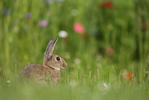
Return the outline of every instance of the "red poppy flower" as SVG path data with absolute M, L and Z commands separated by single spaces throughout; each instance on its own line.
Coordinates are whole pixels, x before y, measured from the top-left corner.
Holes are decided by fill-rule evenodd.
M 129 80 L 133 80 L 132 75 L 133 74 L 129 72 L 127 76 L 128 76 Z
M 122 74 L 123 79 L 126 80 L 133 80 L 132 73 L 127 71 L 126 69 Z
M 113 9 L 113 5 L 112 2 L 107 1 L 102 3 L 101 2 L 100 7 L 104 7 L 109 9 L 112 10 Z

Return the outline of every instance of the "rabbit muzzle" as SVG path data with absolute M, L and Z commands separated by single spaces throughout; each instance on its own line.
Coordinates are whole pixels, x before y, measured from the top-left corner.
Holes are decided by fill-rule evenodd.
M 60 68 L 63 70 L 67 67 L 67 63 L 63 63 L 62 67 Z

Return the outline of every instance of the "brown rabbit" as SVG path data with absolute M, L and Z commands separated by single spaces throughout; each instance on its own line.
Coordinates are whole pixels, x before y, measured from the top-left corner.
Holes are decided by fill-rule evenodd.
M 48 44 L 46 49 L 44 57 L 43 63 L 42 67 L 40 64 L 32 64 L 24 67 L 24 69 L 20 72 L 21 76 L 25 77 L 25 78 L 34 80 L 40 82 L 38 83 L 45 82 L 47 83 L 50 79 L 51 80 L 55 83 L 57 83 L 59 81 L 60 77 L 60 71 L 61 69 L 65 69 L 67 65 L 67 64 L 64 59 L 59 56 L 55 54 L 53 54 L 53 52 L 57 39 L 55 40 L 51 39 Z

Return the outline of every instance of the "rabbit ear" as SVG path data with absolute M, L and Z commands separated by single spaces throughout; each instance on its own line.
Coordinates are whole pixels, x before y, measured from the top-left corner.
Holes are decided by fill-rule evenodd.
M 51 39 L 51 41 L 50 39 L 46 49 L 45 54 L 46 57 L 50 58 L 52 56 L 54 49 L 56 43 L 58 39 L 54 40 L 55 39 Z

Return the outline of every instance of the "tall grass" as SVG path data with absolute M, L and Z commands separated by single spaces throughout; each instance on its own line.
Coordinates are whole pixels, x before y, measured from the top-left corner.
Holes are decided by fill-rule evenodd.
M 149 67 L 148 63 L 149 59 L 147 59 L 149 48 L 148 44 L 149 42 L 149 37 L 147 23 L 149 22 L 148 18 L 149 2 L 145 0 L 129 0 L 125 1 L 119 0 L 109 0 L 113 7 L 111 9 L 104 5 L 105 0 L 74 0 L 76 1 L 68 0 L 19 0 L 1 0 L 0 3 L 0 89 L 0 93 L 3 99 L 11 99 L 11 97 L 15 97 L 27 99 L 34 99 L 37 95 L 41 93 L 41 97 L 35 99 L 49 98 L 53 92 L 57 96 L 64 96 L 64 99 L 96 99 L 98 98 L 109 99 L 112 95 L 114 99 L 118 90 L 120 95 L 118 99 L 130 99 L 136 94 L 132 94 L 134 91 L 138 96 L 137 100 L 142 97 L 146 100 L 149 87 L 145 83 L 149 81 L 148 73 Z M 26 65 L 34 63 L 42 64 L 45 49 L 49 39 L 58 37 L 58 31 L 65 30 L 68 34 L 67 39 L 59 38 L 54 52 L 65 58 L 68 64 L 68 68 L 62 72 L 62 78 L 60 84 L 56 88 L 49 87 L 44 91 L 45 87 L 41 87 L 37 88 L 36 86 L 28 85 L 21 85 L 21 83 L 17 81 L 19 71 Z M 75 23 L 82 23 L 85 28 L 85 34 L 81 35 L 76 33 L 73 28 Z M 126 81 L 122 79 L 123 70 L 127 70 L 133 74 L 133 81 Z M 110 89 L 106 92 L 106 90 L 100 91 L 104 88 L 104 84 L 108 84 L 108 87 L 115 87 L 120 89 Z M 49 23 L 46 27 L 40 27 L 40 21 L 45 20 Z M 112 48 L 113 52 L 111 56 L 107 52 L 107 48 Z M 27 14 L 31 14 L 31 18 L 26 18 Z M 130 94 L 125 92 L 130 90 L 131 95 L 127 96 Z M 6 96 L 7 94 L 11 94 L 11 96 Z M 136 87 L 140 87 L 137 91 Z M 133 87 L 130 89 L 127 87 Z

